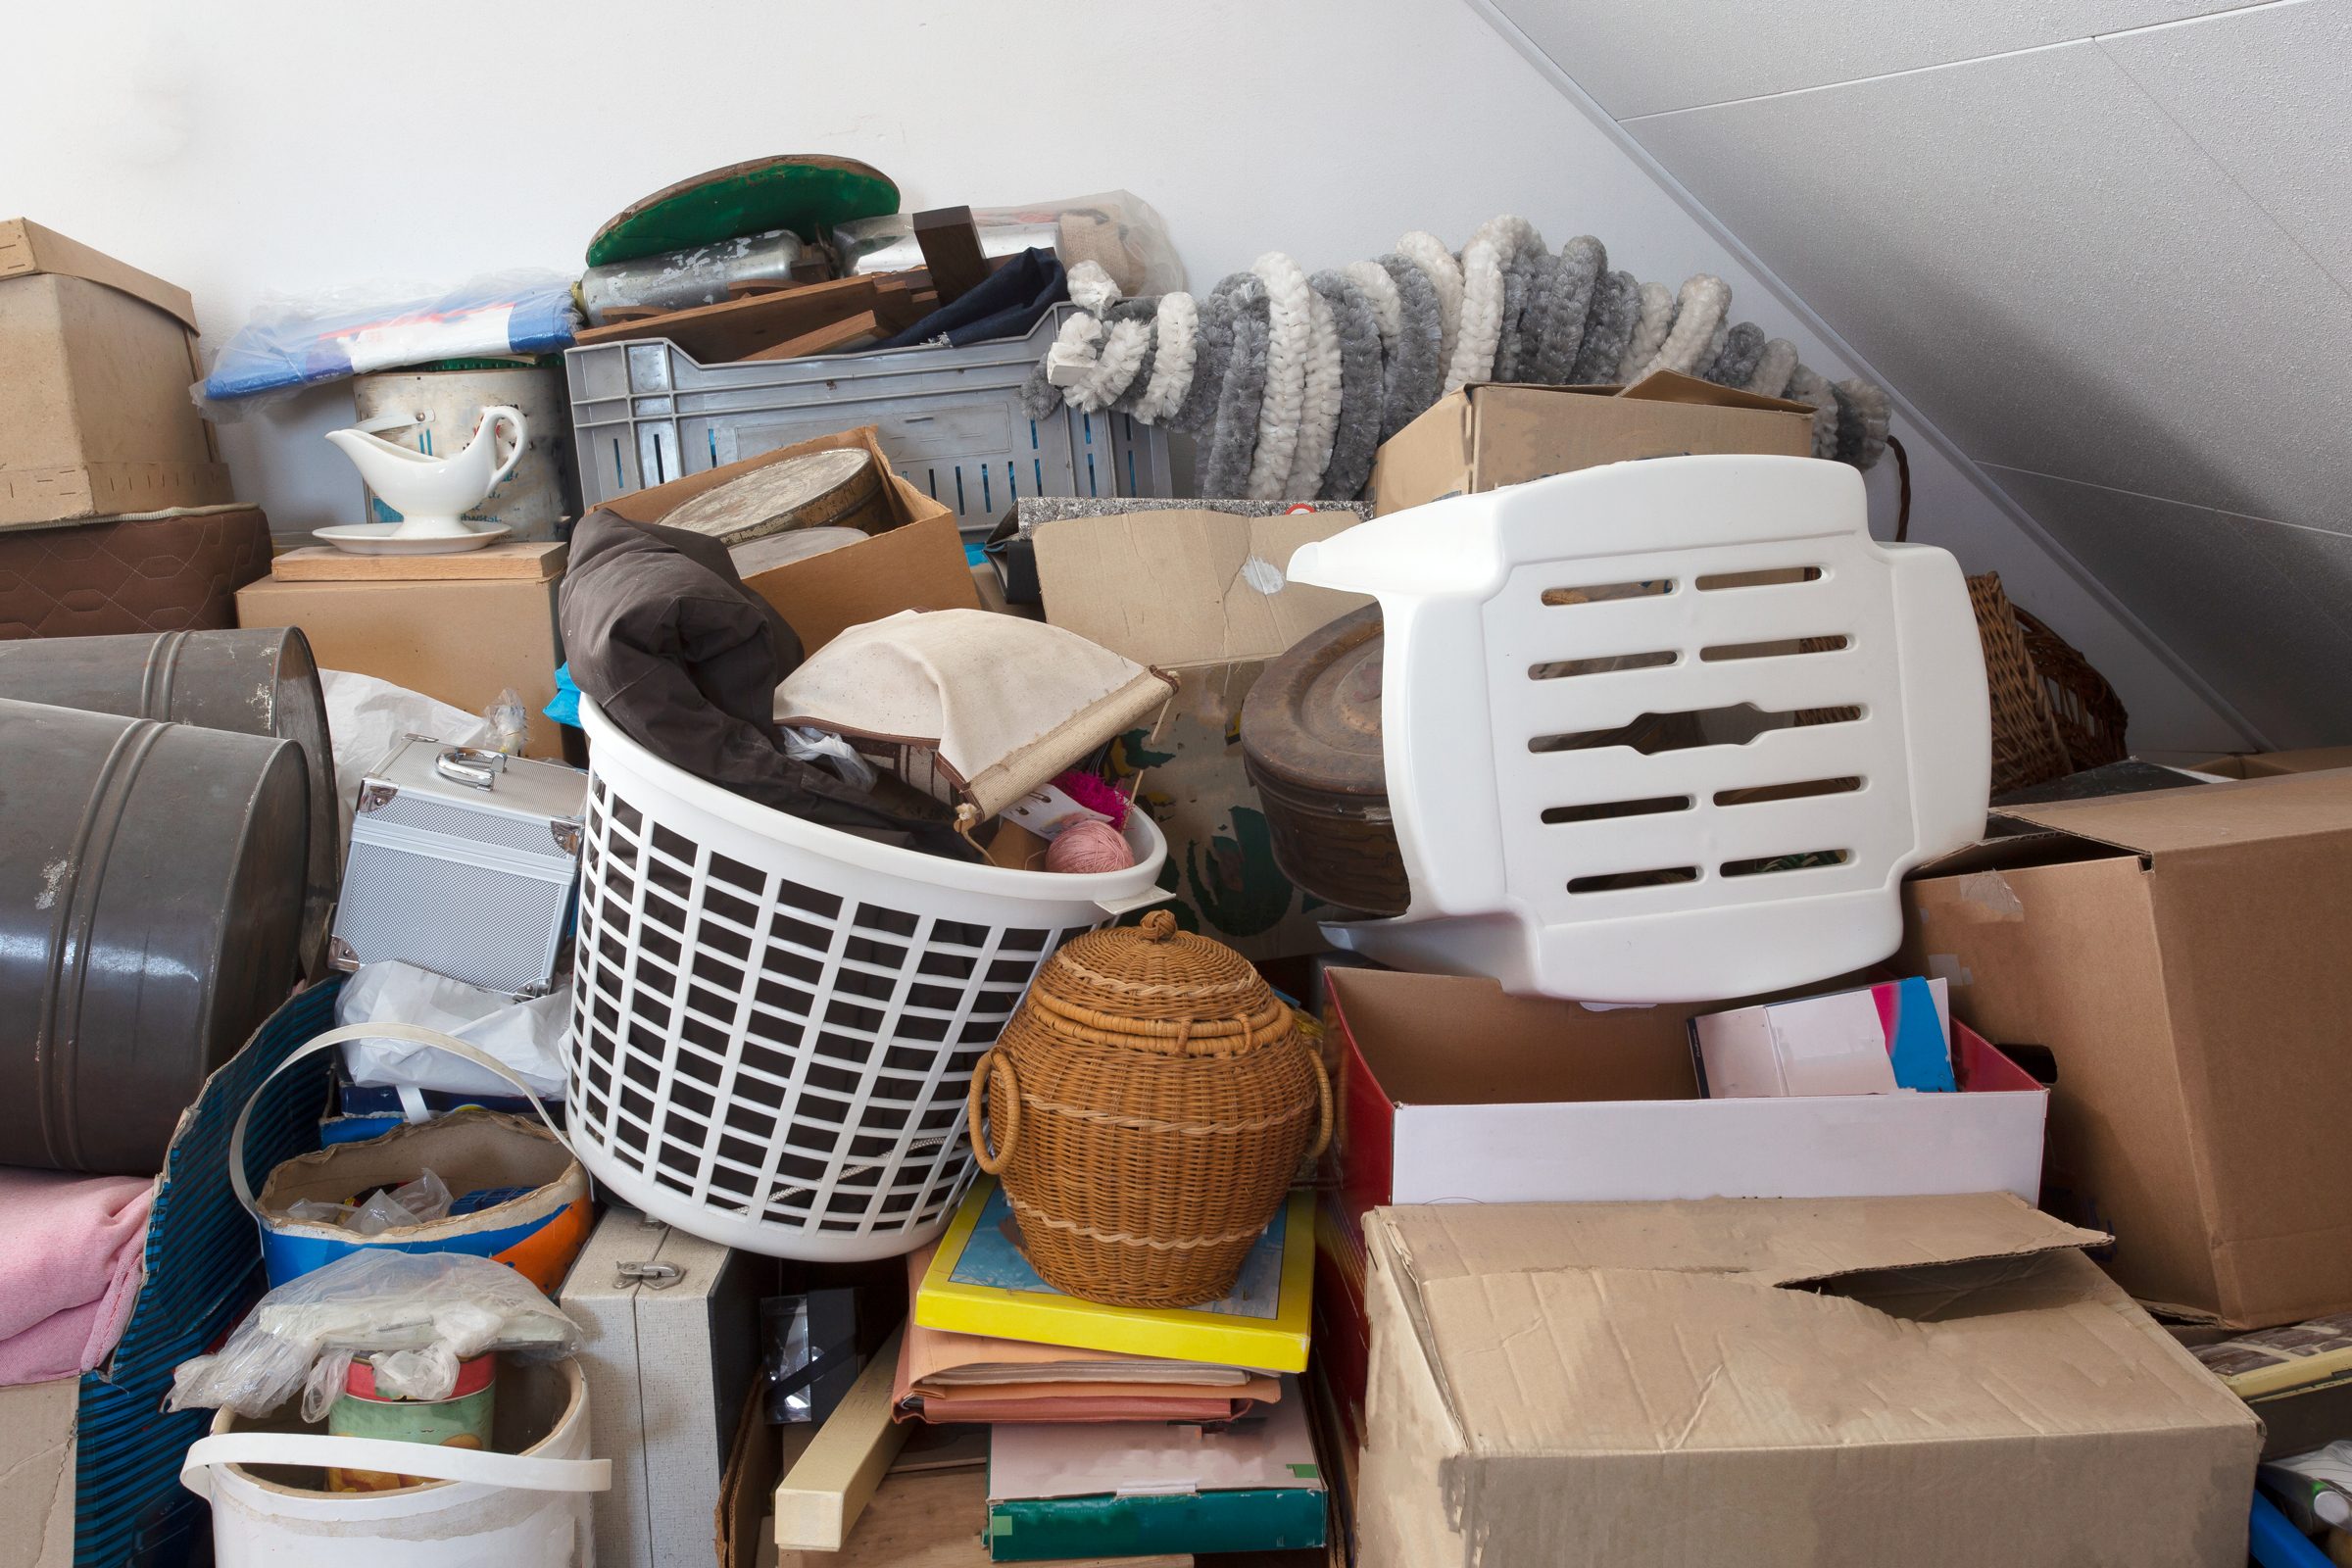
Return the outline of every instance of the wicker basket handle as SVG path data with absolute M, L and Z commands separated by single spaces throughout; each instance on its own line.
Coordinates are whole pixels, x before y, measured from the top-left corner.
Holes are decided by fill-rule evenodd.
M 975 1066 L 967 1093 L 967 1123 L 976 1161 L 983 1173 L 998 1176 L 1010 1161 L 1018 1145 L 1020 1131 L 1019 1087 L 1013 1063 L 993 1046 Z M 997 1149 L 992 1154 L 984 1128 L 992 1099 L 1001 1116 Z M 1001 1091 L 994 1087 L 993 1080 L 1000 1071 L 1005 1081 Z
M 1314 1069 L 1318 1092 L 1319 1118 L 1316 1138 L 1306 1157 L 1310 1160 L 1319 1160 L 1329 1148 L 1333 1136 L 1335 1124 L 1334 1093 L 1329 1073 L 1319 1052 L 1310 1048 L 1307 1054 Z

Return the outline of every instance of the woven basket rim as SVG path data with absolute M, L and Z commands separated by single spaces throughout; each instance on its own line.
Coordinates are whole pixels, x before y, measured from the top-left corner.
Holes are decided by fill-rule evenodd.
M 1240 1054 L 1281 1043 L 1297 1028 L 1289 1007 L 1269 992 L 1264 1004 L 1252 1011 L 1216 1018 L 1155 1019 L 1109 1013 L 1052 993 L 1042 975 L 1028 998 L 1041 1022 L 1057 1036 L 1082 1043 L 1126 1048 L 1165 1054 L 1201 1055 Z

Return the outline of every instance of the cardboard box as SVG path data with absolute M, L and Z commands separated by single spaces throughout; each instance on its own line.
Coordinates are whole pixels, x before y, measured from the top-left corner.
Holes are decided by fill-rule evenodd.
M 560 580 L 288 581 L 271 575 L 237 591 L 237 621 L 243 627 L 298 626 L 306 633 L 318 666 L 374 675 L 474 713 L 483 712 L 508 686 L 518 692 L 530 715 L 526 755 L 543 760 L 562 760 L 559 726 L 541 711 L 555 695 L 555 669 L 562 662 L 556 609 Z
M 1943 981 L 1909 977 L 1865 988 L 1700 1015 L 1691 1022 L 1704 1095 L 1720 1099 L 1952 1091 L 1955 1087 L 1947 989 Z
M 937 514 L 851 544 L 745 577 L 746 584 L 774 607 L 799 635 L 805 654 L 813 653 L 846 629 L 906 610 L 984 609 L 953 514 L 941 508 Z
M 2000 1194 L 1936 1198 L 1380 1209 L 1372 1217 L 1373 1410 L 1358 1501 L 1359 1568 L 1539 1563 L 1568 1568 L 2048 1568 L 2090 1563 L 2242 1568 L 2259 1430 L 2253 1416 L 2076 1249 L 2099 1240 Z
M 1879 1197 L 2006 1191 L 2032 1202 L 2038 1192 L 2047 1091 L 1973 1031 L 1956 1026 L 1959 1094 L 1702 1100 L 1689 1025 L 1716 1004 L 1594 1009 L 1576 1003 L 1510 996 L 1487 979 L 1333 967 L 1326 1043 L 1337 1096 L 1336 1186 L 1325 1188 L 1317 1220 L 1315 1348 L 1346 1421 L 1360 1421 L 1368 1362 L 1364 1217 L 1382 1204 L 1438 1202 L 1515 1203 L 1666 1200 Z
M 1178 678 L 1178 689 L 1150 728 L 1129 733 L 1118 745 L 1123 771 L 1143 774 L 1141 800 L 1168 838 L 1168 869 L 1160 881 L 1176 893 L 1174 908 L 1186 927 L 1216 937 L 1256 960 L 1322 950 L 1318 918 L 1331 907 L 1297 888 L 1277 867 L 1259 795 L 1246 776 L 1237 733 L 1242 705 L 1267 663 L 1308 633 L 1366 603 L 1366 598 L 1289 581 L 1287 564 L 1298 546 L 1338 533 L 1361 520 L 1353 511 L 1331 510 L 1256 517 L 1172 506 L 1108 516 L 1062 518 L 1038 525 L 1033 538 L 1047 620 Z
M 1474 493 L 1609 463 L 1664 456 L 1734 453 L 1810 457 L 1813 411 L 1809 405 L 1746 393 L 1670 371 L 1659 371 L 1629 387 L 1477 383 L 1442 398 L 1380 447 L 1369 489 L 1377 513 L 1382 515 L 1455 494 Z
M 2352 767 L 2352 747 L 2334 747 L 2293 751 L 2247 754 L 2230 754 L 2187 764 L 2191 770 L 2235 779 L 2282 776 L 2290 774 Z
M 75 1464 L 79 1379 L 68 1378 L 50 1382 L 0 1389 L 0 1568 L 69 1568 L 74 1557 Z
M 0 528 L 83 517 L 230 503 L 234 496 L 212 430 L 190 399 L 189 386 L 202 378 L 192 299 L 185 291 L 25 220 L 0 220 Z
M 2174 1312 L 2249 1328 L 2295 1322 L 2352 1308 L 2352 1158 L 2346 1158 L 2344 1107 L 2352 1102 L 2352 773 L 2337 770 L 2021 808 L 1995 813 L 2001 836 L 1922 869 L 1907 886 L 1903 967 L 1947 978 L 1955 1015 L 1993 1038 L 2046 1049 L 2053 1063 L 2048 1206 L 2117 1237 L 2108 1267 L 2132 1294 Z

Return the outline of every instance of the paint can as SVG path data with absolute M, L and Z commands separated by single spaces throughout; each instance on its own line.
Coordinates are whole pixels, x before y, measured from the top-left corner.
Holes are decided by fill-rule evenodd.
M 497 1356 L 485 1354 L 460 1360 L 456 1384 L 450 1396 L 438 1400 L 412 1399 L 379 1391 L 371 1359 L 355 1356 L 346 1370 L 344 1392 L 327 1410 L 327 1426 L 330 1436 L 419 1444 L 486 1452 L 491 1447 L 497 1387 Z M 329 1467 L 324 1474 L 329 1492 L 381 1492 L 419 1484 L 420 1478 L 372 1470 Z
M 461 451 L 472 437 L 484 408 L 511 407 L 522 413 L 527 431 L 523 454 L 513 469 L 482 502 L 463 514 L 468 522 L 504 524 L 515 540 L 542 541 L 564 539 L 579 513 L 576 467 L 572 455 L 570 410 L 560 357 L 466 360 L 359 375 L 352 382 L 357 428 L 432 457 Z M 398 522 L 403 515 L 364 486 L 367 522 Z

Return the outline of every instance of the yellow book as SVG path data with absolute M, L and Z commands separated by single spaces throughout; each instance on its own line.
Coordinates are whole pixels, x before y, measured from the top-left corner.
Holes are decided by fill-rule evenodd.
M 1121 1353 L 1240 1366 L 1274 1372 L 1301 1372 L 1307 1360 L 1314 1242 L 1312 1194 L 1294 1191 L 1247 1259 L 1233 1291 L 1219 1300 L 1185 1309 L 1125 1308 L 1085 1301 L 1061 1294 L 1040 1278 L 1019 1250 L 1011 1208 L 995 1182 L 983 1180 L 963 1200 L 917 1292 L 912 1315 L 920 1327 Z

